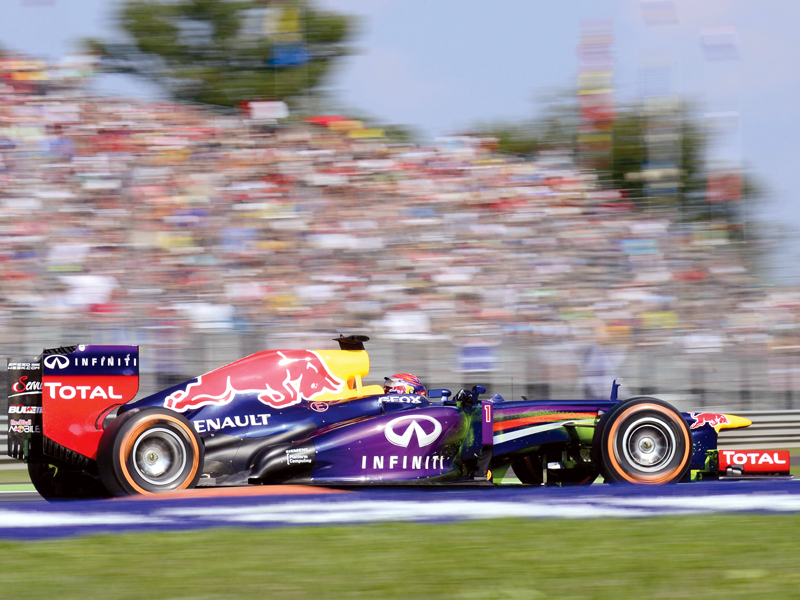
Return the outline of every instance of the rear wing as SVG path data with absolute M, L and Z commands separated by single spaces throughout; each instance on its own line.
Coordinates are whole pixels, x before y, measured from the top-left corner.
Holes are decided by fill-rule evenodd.
M 102 417 L 116 407 L 133 399 L 138 391 L 139 379 L 139 363 L 138 346 L 126 345 L 79 345 L 44 350 L 42 354 L 32 361 L 9 361 L 9 423 L 8 454 L 14 458 L 24 459 L 41 454 L 72 461 L 96 458 L 96 450 L 102 431 Z

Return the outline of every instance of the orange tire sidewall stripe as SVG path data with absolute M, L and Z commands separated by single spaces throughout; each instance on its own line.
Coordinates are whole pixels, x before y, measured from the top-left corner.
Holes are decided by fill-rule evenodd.
M 127 460 L 132 450 L 132 441 L 136 439 L 140 434 L 156 421 L 169 421 L 175 424 L 186 433 L 186 427 L 184 423 L 175 417 L 168 415 L 158 415 L 144 420 L 129 431 L 124 437 L 120 445 L 119 454 L 119 458 L 121 470 L 126 482 L 132 486 L 139 493 L 145 495 L 150 495 L 155 493 L 145 490 L 137 485 L 131 476 L 127 466 Z M 183 489 L 187 487 L 193 479 L 199 466 L 199 449 L 194 436 L 190 430 L 188 434 L 193 450 L 193 464 L 191 476 L 187 477 L 183 483 L 172 491 Z
M 609 432 L 606 449 L 609 459 L 617 474 L 629 482 L 644 484 L 662 484 L 668 482 L 673 476 L 684 468 L 690 456 L 691 441 L 685 427 L 681 427 L 676 415 L 666 408 L 656 404 L 638 404 L 627 409 L 616 419 Z M 660 475 L 652 476 L 644 476 L 638 479 L 630 476 L 621 468 L 617 460 L 614 440 L 619 426 L 630 413 L 642 410 L 651 410 L 660 413 L 679 425 L 680 430 L 684 436 L 685 448 L 683 459 L 676 467 Z

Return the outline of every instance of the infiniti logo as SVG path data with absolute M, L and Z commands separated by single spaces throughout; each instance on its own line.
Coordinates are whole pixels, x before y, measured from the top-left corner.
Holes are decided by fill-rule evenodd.
M 384 432 L 387 440 L 394 445 L 407 448 L 413 436 L 416 434 L 417 441 L 420 448 L 430 445 L 438 438 L 442 430 L 441 424 L 434 418 L 424 415 L 405 415 L 392 420 L 386 426 Z M 402 422 L 411 420 L 411 422 L 402 434 L 395 433 L 395 426 Z M 433 424 L 434 428 L 431 433 L 426 433 L 420 424 L 420 420 L 428 421 Z
M 43 362 L 44 366 L 50 369 L 56 368 L 61 369 L 67 368 L 69 365 L 69 361 L 68 357 L 61 355 L 51 355 L 44 357 Z

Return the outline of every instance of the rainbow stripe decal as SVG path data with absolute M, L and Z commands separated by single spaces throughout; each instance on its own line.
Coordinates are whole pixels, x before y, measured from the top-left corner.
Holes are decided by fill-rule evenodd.
M 595 424 L 597 417 L 597 411 L 573 411 L 561 409 L 549 410 L 533 410 L 529 407 L 512 408 L 504 410 L 496 410 L 493 428 L 493 442 L 495 446 L 535 435 L 562 428 L 565 422 L 571 422 L 579 426 L 590 427 Z
M 582 419 L 593 418 L 597 416 L 597 412 L 549 412 L 541 413 L 521 417 L 514 417 L 507 420 L 495 421 L 493 428 L 495 432 L 502 431 L 536 423 L 551 423 L 557 421 L 567 421 L 577 419 Z

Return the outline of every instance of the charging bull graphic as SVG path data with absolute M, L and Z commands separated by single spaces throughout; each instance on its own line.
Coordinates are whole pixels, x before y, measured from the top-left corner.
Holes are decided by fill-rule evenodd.
M 704 412 L 696 413 L 692 412 L 691 417 L 696 421 L 691 425 L 690 429 L 696 429 L 708 423 L 712 427 L 725 424 L 730 424 L 730 422 L 726 415 L 722 414 Z
M 342 391 L 345 382 L 334 375 L 316 352 L 305 350 L 283 350 L 254 356 L 202 375 L 184 389 L 172 393 L 164 401 L 164 407 L 180 412 L 208 405 L 223 405 L 229 403 L 238 394 L 258 394 L 258 398 L 262 403 L 275 408 L 284 408 L 315 397 L 326 392 L 337 393 Z

